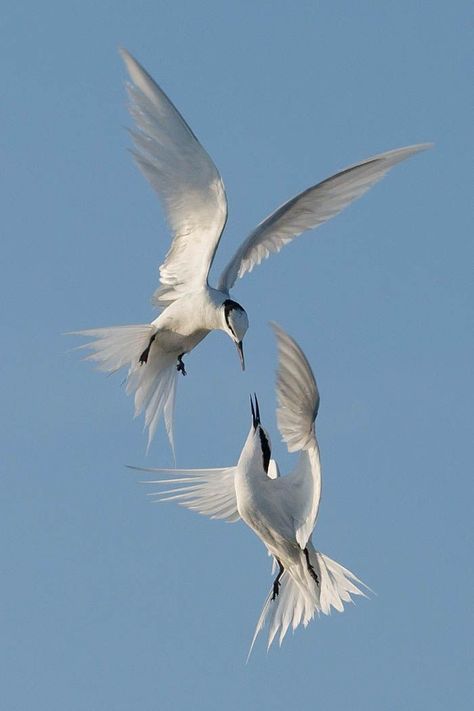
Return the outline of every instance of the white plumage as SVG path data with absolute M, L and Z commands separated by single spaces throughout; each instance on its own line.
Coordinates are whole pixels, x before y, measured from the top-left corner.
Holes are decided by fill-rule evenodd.
M 219 469 L 180 470 L 146 469 L 166 476 L 147 483 L 163 486 L 172 484 L 172 488 L 152 493 L 160 501 L 174 501 L 204 515 L 233 522 L 242 519 L 263 542 L 280 571 L 267 597 L 256 628 L 250 651 L 259 632 L 268 625 L 268 648 L 278 634 L 280 645 L 290 626 L 294 629 L 301 624 L 306 626 L 316 613 L 329 614 L 332 607 L 340 612 L 353 595 L 365 595 L 358 585 L 364 585 L 354 574 L 314 548 L 311 537 L 317 518 L 321 493 L 321 473 L 319 451 L 314 425 L 319 405 L 319 394 L 314 376 L 305 356 L 295 341 L 277 326 L 273 324 L 279 351 L 279 364 L 277 378 L 277 423 L 282 436 L 290 452 L 300 452 L 294 471 L 285 476 L 279 476 L 277 464 L 271 458 L 270 439 L 261 424 L 257 400 L 252 405 L 252 425 L 236 466 Z
M 127 51 L 121 50 L 122 56 L 132 82 L 128 87 L 130 111 L 136 125 L 132 135 L 136 162 L 159 196 L 173 235 L 171 246 L 160 269 L 160 286 L 155 292 L 154 303 L 162 311 L 152 324 L 87 330 L 75 333 L 96 339 L 85 345 L 93 351 L 91 358 L 105 371 L 112 372 L 123 365 L 129 368 L 127 392 L 135 395 L 135 415 L 144 411 L 150 443 L 159 420 L 163 415 L 170 442 L 173 436 L 173 422 L 177 369 L 185 373 L 182 357 L 193 349 L 213 329 L 223 330 L 236 344 L 243 369 L 244 363 L 242 342 L 248 326 L 246 311 L 228 296 L 236 280 L 304 231 L 316 227 L 334 216 L 381 179 L 390 168 L 410 156 L 427 148 L 429 144 L 415 145 L 380 154 L 342 171 L 303 192 L 283 205 L 259 225 L 241 245 L 223 272 L 215 290 L 208 283 L 209 273 L 227 217 L 227 203 L 223 182 L 213 162 L 173 104 L 138 62 Z

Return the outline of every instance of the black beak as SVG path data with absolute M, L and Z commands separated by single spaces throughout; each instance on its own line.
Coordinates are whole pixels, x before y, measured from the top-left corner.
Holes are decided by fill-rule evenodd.
M 260 415 L 258 402 L 256 394 L 254 394 L 255 402 L 255 408 L 251 394 L 250 397 L 251 409 L 253 424 L 255 431 L 260 423 Z
M 246 370 L 245 369 L 245 362 L 243 350 L 243 342 L 241 341 L 237 343 L 236 342 L 236 346 L 239 354 L 242 371 Z

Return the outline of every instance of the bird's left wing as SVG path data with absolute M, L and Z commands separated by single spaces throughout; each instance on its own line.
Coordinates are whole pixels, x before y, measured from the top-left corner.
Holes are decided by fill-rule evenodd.
M 347 168 L 309 188 L 281 206 L 258 226 L 241 245 L 221 275 L 218 288 L 223 291 L 229 291 L 237 279 L 243 276 L 271 254 L 280 251 L 282 247 L 307 230 L 317 227 L 336 215 L 352 202 L 361 196 L 383 177 L 393 166 L 418 152 L 429 148 L 431 144 L 419 144 L 389 151 L 372 157 L 362 162 Z
M 276 389 L 277 397 L 277 422 L 280 433 L 287 446 L 289 452 L 301 452 L 295 468 L 289 475 L 275 479 L 274 486 L 279 489 L 285 503 L 285 508 L 290 510 L 294 522 L 296 539 L 301 548 L 305 548 L 315 525 L 319 506 L 321 491 L 321 473 L 319 449 L 315 433 L 314 424 L 318 411 L 320 399 L 316 381 L 310 366 L 303 352 L 296 342 L 277 325 L 272 323 L 272 327 L 276 336 L 279 358 Z
M 154 301 L 159 306 L 165 306 L 187 292 L 201 287 L 205 284 L 227 216 L 227 204 L 224 187 L 220 176 L 213 162 L 171 101 L 139 63 L 125 50 L 120 51 L 133 84 L 128 85 L 131 113 L 138 129 L 131 132 L 135 147 L 134 156 L 140 168 L 158 194 L 166 213 L 167 218 L 174 235 L 172 244 L 160 269 L 161 287 L 155 292 Z
M 152 485 L 158 485 L 163 488 L 149 494 L 156 501 L 174 501 L 188 508 L 211 518 L 224 519 L 229 522 L 236 522 L 241 518 L 238 512 L 234 481 L 235 477 L 235 467 L 211 469 L 167 469 L 131 467 L 140 471 L 153 472 L 166 477 L 171 475 L 173 478 L 161 478 L 143 482 Z M 171 484 L 173 488 L 165 488 Z

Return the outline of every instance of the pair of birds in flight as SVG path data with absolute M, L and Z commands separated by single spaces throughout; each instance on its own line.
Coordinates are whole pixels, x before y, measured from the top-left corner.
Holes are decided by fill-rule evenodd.
M 208 283 L 209 272 L 227 219 L 227 202 L 222 180 L 213 162 L 176 108 L 147 72 L 126 50 L 120 51 L 129 74 L 129 109 L 137 127 L 132 133 L 135 161 L 160 197 L 174 237 L 160 270 L 160 285 L 152 299 L 161 312 L 150 324 L 100 328 L 76 333 L 95 339 L 81 347 L 93 351 L 86 357 L 108 373 L 128 366 L 126 392 L 134 395 L 136 416 L 144 411 L 149 445 L 162 418 L 174 452 L 173 423 L 177 378 L 186 373 L 183 359 L 213 330 L 223 330 L 235 343 L 243 370 L 245 366 L 243 340 L 249 324 L 246 310 L 229 296 L 235 281 L 303 232 L 329 220 L 378 182 L 393 166 L 431 145 L 419 144 L 385 152 L 340 171 L 289 200 L 258 225 L 241 244 L 213 288 Z M 307 625 L 317 611 L 328 615 L 331 606 L 340 611 L 351 596 L 364 594 L 357 584 L 363 585 L 352 573 L 314 548 L 311 538 L 318 512 L 321 489 L 321 472 L 315 421 L 319 405 L 318 389 L 308 361 L 296 342 L 274 323 L 279 355 L 277 382 L 277 425 L 289 451 L 301 453 L 292 474 L 281 477 L 276 463 L 271 457 L 270 438 L 261 423 L 257 398 L 251 402 L 252 424 L 237 465 L 222 469 L 198 470 L 149 470 L 173 475 L 171 479 L 161 478 L 153 483 L 167 485 L 172 482 L 178 486 L 160 493 L 162 500 L 174 500 L 205 515 L 230 521 L 243 520 L 261 539 L 279 570 L 261 613 L 252 644 L 260 630 L 268 623 L 268 648 L 278 633 L 280 644 L 290 626 Z

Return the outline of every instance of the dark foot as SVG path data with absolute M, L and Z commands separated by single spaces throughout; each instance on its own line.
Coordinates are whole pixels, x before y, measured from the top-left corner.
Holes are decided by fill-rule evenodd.
M 319 588 L 319 579 L 315 571 L 313 566 L 311 564 L 309 558 L 309 553 L 307 548 L 305 548 L 304 551 L 307 563 L 308 569 L 309 572 L 312 577 L 316 583 Z
M 182 359 L 182 358 L 184 354 L 183 352 L 178 358 L 178 362 L 176 367 L 178 372 L 181 372 L 183 376 L 186 376 L 187 373 L 186 372 L 184 363 Z
M 279 572 L 273 584 L 273 589 L 272 600 L 275 600 L 279 593 L 279 589 L 281 585 L 280 583 L 280 579 L 284 571 L 284 567 L 278 559 L 277 560 L 279 567 Z
M 147 363 L 150 349 L 152 344 L 156 337 L 156 333 L 150 339 L 149 343 L 147 347 L 142 353 L 139 358 L 139 364 L 142 365 Z

